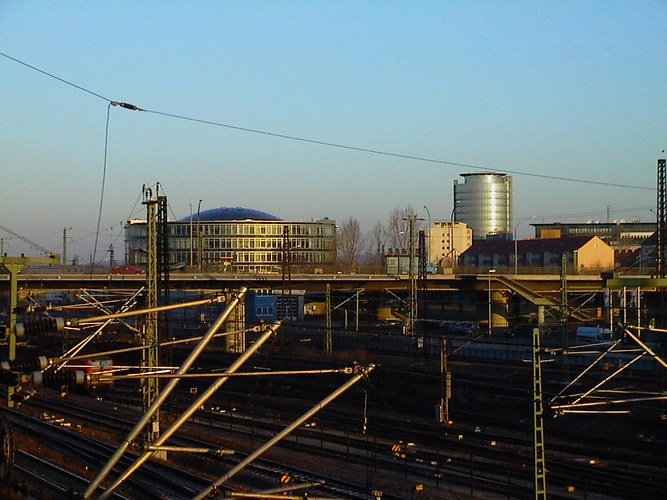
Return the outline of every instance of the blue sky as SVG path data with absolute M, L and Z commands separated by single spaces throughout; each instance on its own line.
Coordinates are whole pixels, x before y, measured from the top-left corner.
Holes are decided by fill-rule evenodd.
M 317 145 L 113 107 L 110 113 L 104 200 L 97 257 L 111 244 L 122 253 L 122 221 L 144 215 L 139 201 L 142 185 L 160 182 L 176 218 L 184 217 L 202 199 L 202 210 L 222 206 L 250 206 L 292 220 L 357 217 L 366 231 L 395 208 L 411 205 L 426 219 L 425 204 L 434 219 L 448 219 L 452 208 L 452 183 L 461 173 L 481 170 L 512 171 L 515 221 L 535 215 L 546 221 L 606 220 L 608 211 L 612 219 L 654 220 L 656 161 L 667 147 L 667 1 L 510 2 L 376 1 L 25 2 L 0 0 L 0 51 L 111 100 L 128 102 L 149 110 L 308 139 L 437 160 L 428 162 Z M 72 227 L 69 253 L 87 261 L 92 250 L 102 187 L 107 102 L 0 56 L 0 223 L 53 250 L 61 250 L 63 227 Z M 2 233 L 6 252 L 24 251 L 19 242 Z M 530 235 L 528 221 L 520 226 L 519 236 Z M 550 177 L 578 179 L 594 183 L 571 182 Z

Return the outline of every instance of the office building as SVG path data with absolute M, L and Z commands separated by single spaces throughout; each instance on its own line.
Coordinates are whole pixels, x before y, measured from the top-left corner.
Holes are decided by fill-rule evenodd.
M 454 221 L 466 223 L 468 227 L 472 229 L 472 238 L 476 240 L 485 239 L 491 239 L 512 240 L 511 222 L 512 216 L 512 178 L 506 174 L 498 173 L 465 173 L 460 175 L 464 178 L 463 184 L 454 179 Z
M 262 211 L 239 207 L 223 207 L 204 211 L 177 221 L 167 223 L 169 263 L 174 266 L 208 270 L 214 272 L 278 273 L 282 271 L 284 265 L 289 261 L 290 272 L 325 272 L 333 270 L 336 262 L 336 222 L 328 219 L 305 221 L 286 221 Z M 125 226 L 125 252 L 127 266 L 140 266 L 146 263 L 146 220 L 129 220 Z

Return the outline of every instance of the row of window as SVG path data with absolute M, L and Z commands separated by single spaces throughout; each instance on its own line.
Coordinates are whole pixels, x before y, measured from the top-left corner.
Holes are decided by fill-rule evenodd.
M 282 251 L 283 240 L 276 238 L 205 238 L 202 243 L 202 247 L 205 251 L 210 250 L 262 249 Z M 291 244 L 292 252 L 296 249 L 333 250 L 335 245 L 333 240 L 327 239 L 299 238 L 301 239 L 292 239 Z M 200 243 L 196 240 L 191 241 L 187 238 L 172 238 L 169 243 L 170 249 L 177 250 L 189 250 L 192 242 L 192 249 L 197 249 Z
M 195 238 L 200 233 L 204 235 L 215 236 L 248 236 L 257 235 L 261 236 L 272 235 L 278 236 L 284 234 L 284 227 L 288 227 L 290 236 L 296 235 L 311 236 L 333 236 L 335 233 L 335 226 L 333 223 L 329 224 L 318 223 L 308 224 L 288 224 L 278 223 L 272 224 L 247 222 L 239 224 L 235 223 L 197 223 L 195 220 L 192 224 L 188 223 L 169 224 L 169 232 L 171 236 L 189 236 L 192 234 Z
M 205 251 L 203 255 L 203 261 L 211 263 L 225 260 L 232 258 L 234 264 L 241 263 L 274 263 L 278 264 L 283 262 L 282 253 L 268 252 L 217 252 Z M 292 252 L 291 257 L 292 264 L 307 263 L 324 263 L 332 259 L 328 252 Z
M 590 227 L 571 227 L 567 229 L 567 233 L 571 236 L 576 235 L 596 235 L 601 237 L 604 235 L 611 235 L 615 232 L 614 228 L 608 227 L 607 228 L 601 227 L 597 227 L 592 230 Z
M 274 313 L 274 308 L 272 307 L 257 307 L 256 310 L 256 316 L 268 316 L 272 317 Z

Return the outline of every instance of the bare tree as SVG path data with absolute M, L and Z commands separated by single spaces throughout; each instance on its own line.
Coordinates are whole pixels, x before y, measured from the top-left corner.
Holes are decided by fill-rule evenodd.
M 378 220 L 368 234 L 366 238 L 368 243 L 368 249 L 369 253 L 373 253 L 382 254 L 385 252 L 385 248 L 387 241 L 387 229 L 382 221 Z
M 410 205 L 403 208 L 395 207 L 388 218 L 386 227 L 388 248 L 390 248 L 397 253 L 407 253 L 409 246 L 409 219 L 417 216 L 415 209 Z
M 358 259 L 364 245 L 364 238 L 362 234 L 359 221 L 355 217 L 351 216 L 342 221 L 337 229 L 337 246 L 339 263 L 348 271 L 356 269 Z
M 387 230 L 383 222 L 378 220 L 371 230 L 367 234 L 365 239 L 367 243 L 364 261 L 368 266 L 369 269 L 377 272 L 382 271 L 384 255 L 386 251 L 387 235 Z

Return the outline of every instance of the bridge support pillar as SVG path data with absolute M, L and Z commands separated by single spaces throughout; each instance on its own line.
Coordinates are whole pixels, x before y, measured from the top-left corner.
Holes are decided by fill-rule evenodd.
M 491 296 L 491 313 L 492 311 L 491 319 L 492 329 L 501 328 L 508 328 L 508 323 L 507 317 L 508 315 L 508 300 L 506 295 L 499 291 L 492 291 Z
M 541 305 L 537 305 L 537 326 L 542 330 L 544 326 L 545 322 L 545 307 Z

